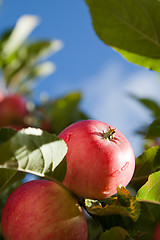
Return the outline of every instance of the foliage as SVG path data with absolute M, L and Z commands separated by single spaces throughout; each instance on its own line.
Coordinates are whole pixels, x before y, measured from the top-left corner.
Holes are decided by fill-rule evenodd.
M 160 188 L 159 190 L 160 186 L 160 172 L 156 172 L 152 174 L 151 174 L 148 179 L 148 180 L 139 190 L 137 194 L 137 199 L 140 200 L 145 201 L 149 201 L 153 203 L 153 202 L 159 204 L 160 204 Z
M 79 120 L 88 118 L 86 114 L 79 109 L 79 105 L 82 98 L 81 93 L 77 92 L 70 93 L 65 96 L 60 97 L 56 99 L 49 99 L 46 103 L 46 101 L 39 102 L 35 104 L 32 99 L 32 90 L 38 83 L 42 77 L 45 77 L 51 74 L 55 71 L 55 64 L 49 61 L 45 61 L 47 57 L 55 53 L 61 49 L 63 45 L 62 41 L 56 39 L 52 40 L 43 39 L 36 41 L 27 41 L 27 39 L 31 33 L 38 24 L 40 20 L 37 16 L 29 15 L 24 15 L 17 21 L 16 25 L 13 29 L 5 31 L 0 38 L 0 68 L 2 77 L 1 77 L 0 81 L 2 88 L 0 91 L 0 109 L 5 98 L 9 95 L 20 94 L 26 101 L 26 105 L 28 112 L 21 121 L 22 122 L 21 127 L 25 127 L 29 126 L 41 128 L 50 132 L 58 134 L 68 125 Z M 19 124 L 18 120 L 10 119 L 10 126 L 14 127 Z M 1 125 L 1 127 L 5 127 L 5 125 Z
M 60 140 L 56 135 L 43 131 L 40 129 L 27 128 L 29 129 L 24 129 L 18 132 L 7 141 L 4 142 L 0 147 L 1 156 L 3 157 L 0 161 L 0 168 L 11 169 L 30 173 L 44 177 L 55 178 L 62 181 L 65 175 L 66 167 L 66 162 L 64 158 L 67 151 L 67 147 L 63 140 Z M 59 163 L 61 166 L 61 171 L 59 171 L 58 167 Z
M 123 240 L 131 239 L 129 235 L 126 230 L 120 227 L 114 227 L 109 230 L 107 230 L 100 236 L 99 240 L 114 240 L 118 239 Z
M 60 98 L 59 98 L 49 101 L 46 102 L 40 106 L 37 106 L 37 110 L 40 114 L 40 122 L 42 123 L 40 127 L 45 130 L 58 134 L 65 128 L 72 123 L 77 121 L 78 120 L 83 120 L 88 118 L 86 114 L 82 112 L 79 108 L 80 100 L 81 102 L 82 97 L 80 92 L 72 92 L 68 94 Z
M 160 117 L 158 117 L 157 119 L 153 121 L 153 123 L 149 126 L 147 131 L 146 138 L 159 138 L 160 136 Z M 160 116 L 160 114 L 158 115 Z
M 117 190 L 118 197 L 111 197 L 107 199 L 102 203 L 100 201 L 96 200 L 85 199 L 85 207 L 88 213 L 92 215 L 102 216 L 111 215 L 118 215 L 130 217 L 133 221 L 137 221 L 138 218 L 140 213 L 140 206 L 138 202 L 137 203 L 136 198 L 129 194 L 129 191 L 123 187 L 118 187 Z
M 3 94 L 18 93 L 27 98 L 28 113 L 23 120 L 26 128 L 19 131 L 14 130 L 10 128 L 4 128 L 0 129 L 0 193 L 1 212 L 8 195 L 22 182 L 27 173 L 31 173 L 40 177 L 44 177 L 61 183 L 65 175 L 66 167 L 66 163 L 65 156 L 67 152 L 67 148 L 63 141 L 58 138 L 57 134 L 70 124 L 76 121 L 87 118 L 86 114 L 80 110 L 79 105 L 82 98 L 81 93 L 77 92 L 70 93 L 65 96 L 36 104 L 29 100 L 32 88 L 39 78 L 53 72 L 55 68 L 54 64 L 50 62 L 44 62 L 44 58 L 54 53 L 62 47 L 62 42 L 57 40 L 52 41 L 44 39 L 34 42 L 27 42 L 26 40 L 34 28 L 40 23 L 38 17 L 26 15 L 19 19 L 15 27 L 2 35 L 0 39 L 0 66 L 2 78 Z M 159 194 L 160 182 L 160 140 L 160 104 L 152 99 L 134 97 L 137 101 L 150 110 L 154 121 L 148 126 L 144 128 L 143 135 L 145 139 L 145 148 L 143 153 L 136 158 L 136 166 L 134 175 L 127 189 L 122 186 L 117 188 L 117 195 L 109 198 L 104 201 L 99 201 L 91 199 L 79 199 L 80 204 L 85 208 L 90 232 L 90 240 L 125 239 L 132 239 L 149 240 L 153 238 L 153 233 L 156 225 L 160 220 L 160 198 Z M 99 38 L 106 44 L 112 47 L 122 54 L 126 59 L 134 63 L 155 71 L 160 72 L 160 0 L 141 0 L 137 1 L 133 0 L 86 0 L 90 11 L 94 29 Z M 3 100 L 0 95 L 0 105 Z M 24 27 L 27 31 L 21 31 Z M 15 125 L 12 121 L 10 125 Z
M 100 0 L 102 1 L 94 0 L 86 0 L 89 7 L 92 18 L 93 25 L 96 32 L 100 39 L 104 41 L 108 45 L 113 47 L 123 55 L 127 59 L 132 62 L 156 71 L 160 72 L 159 64 L 160 62 L 160 29 L 159 22 L 160 2 L 157 0 L 142 0 L 138 1 L 130 0 L 131 1 L 124 0 L 120 1 L 116 0 Z
M 13 91 L 19 92 L 24 94 L 29 93 L 36 78 L 42 77 L 52 73 L 55 68 L 54 64 L 52 62 L 48 62 L 42 63 L 43 59 L 59 50 L 62 46 L 62 42 L 58 40 L 47 40 L 43 39 L 35 42 L 27 42 L 26 40 L 35 27 L 39 24 L 39 19 L 35 16 L 27 15 L 23 15 L 17 22 L 16 26 L 12 29 L 7 31 L 1 36 L 0 41 L 0 66 L 2 73 L 2 79 L 5 86 Z M 26 29 L 26 31 L 22 31 L 22 29 Z

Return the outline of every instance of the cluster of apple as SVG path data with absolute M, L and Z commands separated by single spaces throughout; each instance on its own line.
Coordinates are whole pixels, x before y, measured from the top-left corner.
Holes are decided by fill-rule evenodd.
M 108 124 L 94 120 L 84 120 L 75 123 L 66 128 L 59 134 L 59 138 L 64 140 L 68 147 L 68 151 L 66 156 L 67 164 L 67 172 L 62 184 L 46 180 L 36 180 L 25 183 L 15 190 L 9 197 L 3 209 L 1 223 L 2 232 L 5 240 L 54 240 L 88 240 L 88 228 L 86 219 L 83 210 L 78 201 L 81 198 L 100 199 L 105 199 L 116 194 L 118 185 L 127 186 L 133 175 L 135 167 L 135 157 L 130 143 L 122 133 Z

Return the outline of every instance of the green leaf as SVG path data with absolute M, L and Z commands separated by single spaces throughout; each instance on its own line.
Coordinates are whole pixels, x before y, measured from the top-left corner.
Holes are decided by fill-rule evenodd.
M 14 170 L 8 169 L 4 169 L 0 168 L 0 192 L 2 191 L 9 186 L 18 181 L 23 179 L 26 175 L 27 174 L 23 172 L 19 172 Z
M 25 84 L 27 89 L 26 92 L 31 89 L 33 81 L 38 78 L 47 74 L 51 74 L 55 68 L 54 64 L 48 63 L 42 65 L 42 61 L 49 56 L 55 53 L 60 50 L 63 46 L 62 41 L 56 39 L 52 40 L 48 40 L 44 39 L 37 41 L 27 43 L 26 40 L 35 27 L 39 24 L 39 20 L 37 16 L 29 15 L 24 15 L 18 20 L 16 25 L 13 29 L 9 31 L 4 33 L 1 37 L 0 42 L 0 66 L 2 70 L 4 85 L 17 91 L 21 92 L 23 87 L 25 90 Z
M 146 138 L 156 138 L 160 137 L 160 117 L 158 118 L 154 121 L 153 122 L 149 127 L 146 135 Z
M 10 83 L 10 87 L 11 86 L 15 85 L 19 80 L 19 84 L 17 87 L 17 91 L 23 93 L 23 95 L 25 95 L 29 93 L 27 92 L 31 93 L 31 90 L 37 86 L 39 84 L 40 78 L 45 77 L 49 75 L 54 73 L 56 69 L 56 66 L 51 62 L 47 61 L 47 62 L 39 64 L 35 64 L 35 66 L 29 66 L 25 69 L 22 68 L 22 72 L 20 69 L 21 74 L 23 72 L 24 69 L 24 74 L 25 78 L 16 78 L 16 81 L 12 81 L 12 83 Z M 27 70 L 28 68 L 28 72 Z M 37 78 L 37 82 L 36 80 Z
M 27 45 L 27 53 L 28 57 L 35 60 L 35 59 L 39 59 L 41 60 L 58 51 L 61 49 L 62 49 L 63 45 L 62 41 L 58 40 L 50 40 L 52 41 L 46 40 L 41 40 L 34 42 Z
M 136 158 L 136 163 L 135 172 L 130 184 L 133 185 L 138 184 L 138 186 L 142 186 L 147 180 L 148 176 L 153 172 L 159 169 L 160 167 L 160 161 L 159 163 L 160 155 L 160 146 L 156 145 L 158 146 L 152 147 L 144 151 L 143 154 Z
M 104 203 L 103 204 L 99 201 L 98 200 L 94 200 L 86 199 L 85 202 L 85 207 L 89 214 L 100 216 L 111 215 L 117 215 L 126 216 L 132 218 L 133 221 L 137 221 L 138 218 L 140 213 L 140 206 L 138 202 L 137 203 L 136 198 L 129 194 L 129 191 L 123 187 L 118 187 L 117 190 L 118 197 L 113 197 L 106 199 Z
M 89 7 L 92 19 L 93 26 L 97 34 L 102 41 L 106 44 L 113 47 L 130 60 L 137 64 L 142 64 L 144 66 L 157 71 L 160 71 L 160 27 L 159 23 L 160 15 L 160 1 L 156 0 L 141 0 L 137 1 L 133 0 L 127 1 L 129 0 L 100 0 L 86 0 Z
M 119 48 L 113 48 L 116 50 L 121 54 L 129 61 L 133 63 L 149 69 L 152 70 L 153 70 L 160 73 L 160 59 L 147 57 L 145 56 L 143 56 L 139 54 L 132 53 L 128 51 L 123 50 Z
M 17 51 L 6 59 L 3 61 L 5 62 L 4 66 L 2 70 L 6 79 L 9 84 L 10 87 L 19 87 L 19 83 L 23 84 L 29 80 L 33 81 L 36 76 L 37 78 L 36 74 L 34 78 L 31 78 L 36 71 L 37 74 L 37 70 L 40 74 L 40 71 L 38 71 L 38 67 L 42 66 L 41 60 L 61 49 L 62 45 L 61 41 L 57 40 L 50 41 L 48 40 L 40 40 L 35 42 L 27 44 L 23 44 Z M 47 73 L 52 73 L 53 71 L 53 64 L 52 67 L 52 72 L 51 69 L 51 63 L 50 66 L 50 72 Z M 42 68 L 41 70 L 41 76 L 42 74 Z M 43 65 L 43 69 L 44 71 L 44 67 Z M 46 71 L 46 67 L 45 65 L 45 69 Z M 54 68 L 55 70 L 55 65 Z
M 156 222 L 155 217 L 153 213 L 153 208 L 150 208 L 152 204 L 153 205 L 155 206 L 157 211 L 156 211 L 159 215 L 159 209 L 158 209 L 156 208 L 160 205 L 147 203 L 145 202 L 141 202 L 141 212 L 139 217 L 136 223 L 133 224 L 132 222 L 129 227 L 130 228 L 127 228 L 130 235 L 134 240 L 138 239 L 145 240 L 151 240 L 153 236 L 153 230 Z
M 52 74 L 55 70 L 56 69 L 55 65 L 51 62 L 48 61 L 48 62 L 43 63 L 39 64 L 33 68 L 29 74 L 28 74 L 30 79 L 32 80 L 34 78 L 45 76 Z
M 10 185 L 24 178 L 26 175 L 25 173 L 14 171 L 16 170 L 6 169 L 0 169 L 0 192 L 2 191 Z M 1 128 L 0 131 L 0 145 L 7 141 L 13 136 L 17 133 L 17 131 L 10 128 Z M 3 155 L 0 156 L 3 157 Z
M 137 200 L 140 201 L 145 202 L 145 201 L 153 203 L 160 204 L 160 171 L 154 173 L 149 176 L 148 180 L 145 185 L 142 186 L 139 190 L 137 194 Z
M 131 239 L 128 232 L 124 229 L 121 227 L 117 226 L 105 231 L 100 237 L 99 240 L 118 240 L 116 239 L 121 240 L 131 240 Z
M 59 132 L 67 126 L 65 125 L 69 125 L 73 122 L 75 122 L 75 119 L 80 118 L 80 113 L 78 109 L 78 106 L 81 99 L 81 94 L 77 92 L 73 93 L 71 93 L 62 98 L 59 99 L 54 101 L 51 106 L 52 122 L 53 126 L 56 126 L 57 131 L 59 131 Z M 64 120 L 65 118 L 65 122 Z
M 100 235 L 103 233 L 102 227 L 100 223 L 96 220 L 91 217 L 87 216 L 86 217 L 88 227 L 89 237 L 89 239 L 87 240 L 98 240 Z
M 0 38 L 0 67 L 3 68 L 4 66 L 4 62 L 5 56 L 3 56 L 2 51 L 3 53 L 3 49 L 11 34 L 13 29 L 7 29 L 9 30 L 5 30 L 2 34 Z
M 67 151 L 67 147 L 64 141 L 59 139 L 56 135 L 47 133 L 39 129 L 30 128 L 24 129 L 18 132 L 12 137 L 7 141 L 3 143 L 0 147 L 0 167 L 3 168 L 11 169 L 29 173 L 48 178 L 55 178 L 60 181 L 62 181 L 65 175 L 66 169 L 66 163 L 65 156 Z
M 10 55 L 18 49 L 28 37 L 33 30 L 39 23 L 39 19 L 37 16 L 29 15 L 24 15 L 17 21 L 16 25 L 7 41 L 6 42 L 3 48 L 3 54 L 7 55 L 8 56 Z M 24 30 L 25 28 L 25 32 Z
M 8 140 L 17 133 L 17 131 L 11 128 L 0 128 L 0 145 L 4 142 Z
M 46 115 L 44 112 L 43 116 L 46 116 L 48 113 L 51 122 L 51 126 L 54 128 L 51 130 L 57 134 L 58 134 L 69 125 L 79 120 L 85 119 L 89 118 L 83 113 L 82 113 L 79 107 L 80 102 L 82 97 L 80 92 L 75 92 L 68 94 L 61 98 L 55 100 L 51 102 L 46 104 L 47 105 L 42 106 L 42 110 L 46 111 Z M 64 120 L 65 118 L 65 122 Z

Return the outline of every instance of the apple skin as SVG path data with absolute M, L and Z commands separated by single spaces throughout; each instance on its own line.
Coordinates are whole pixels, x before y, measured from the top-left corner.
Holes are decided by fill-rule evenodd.
M 0 102 L 0 127 L 6 127 L 10 126 L 10 127 L 14 126 L 14 128 L 19 128 L 20 125 L 20 128 L 24 125 L 23 120 L 24 118 L 27 114 L 28 113 L 25 100 L 24 99 L 21 95 L 15 94 L 11 94 L 13 95 L 7 95 L 2 98 Z
M 76 198 L 72 196 L 68 190 L 56 183 L 48 180 L 35 180 L 25 183 L 15 190 L 9 197 L 4 207 L 2 212 L 1 227 L 3 236 L 5 240 L 63 240 L 87 240 L 88 234 L 88 229 L 85 217 L 83 212 Z
M 67 164 L 67 170 L 65 178 L 63 182 L 64 185 L 73 192 L 80 197 L 84 197 L 92 199 L 104 199 L 116 194 L 118 185 L 127 186 L 131 179 L 133 175 L 135 167 L 135 158 L 133 150 L 129 142 L 126 138 L 120 131 L 116 130 L 114 134 L 110 138 L 104 139 L 103 134 L 109 131 L 114 128 L 106 123 L 95 120 L 83 120 L 73 124 L 69 126 L 65 129 L 59 134 L 59 138 L 64 140 L 68 147 L 68 151 L 66 156 Z

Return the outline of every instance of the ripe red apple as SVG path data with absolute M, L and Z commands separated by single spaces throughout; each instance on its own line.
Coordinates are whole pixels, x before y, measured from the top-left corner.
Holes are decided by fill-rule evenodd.
M 25 123 L 23 123 L 23 119 L 27 114 L 27 110 L 26 103 L 22 96 L 21 96 L 17 94 L 13 94 L 15 95 L 10 95 L 4 96 L 2 100 L 0 102 L 0 127 L 15 126 L 13 127 L 17 128 Z
M 131 146 L 129 142 L 126 138 L 122 133 L 106 123 L 94 120 L 85 120 L 74 123 L 62 131 L 58 136 L 65 141 L 68 147 L 68 151 L 66 156 L 67 164 L 67 170 L 65 178 L 63 182 L 65 186 L 76 194 L 81 197 L 85 197 L 93 199 L 104 199 L 109 197 L 113 195 L 117 192 L 117 186 L 121 184 L 122 186 L 126 186 L 130 181 L 134 172 L 135 166 L 135 157 Z
M 33 180 L 22 185 L 13 192 L 9 197 L 3 209 L 1 223 L 1 227 L 3 236 L 5 240 L 63 240 L 87 240 L 88 230 L 86 220 L 81 208 L 76 198 L 74 198 L 68 190 L 54 182 L 47 180 Z

